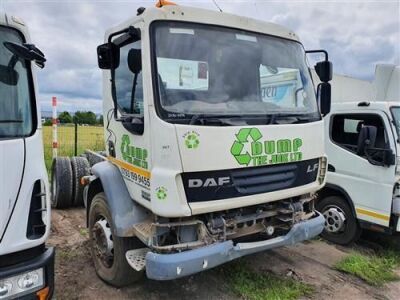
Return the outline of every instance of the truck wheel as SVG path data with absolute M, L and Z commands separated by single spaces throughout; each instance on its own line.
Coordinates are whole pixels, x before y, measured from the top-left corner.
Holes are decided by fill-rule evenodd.
M 71 160 L 71 164 L 73 176 L 73 205 L 76 206 L 83 206 L 84 203 L 83 198 L 83 193 L 84 187 L 81 183 L 81 178 L 84 176 L 89 175 L 89 171 L 90 167 L 89 163 L 87 159 L 83 157 L 72 157 Z
M 72 203 L 73 187 L 73 178 L 71 165 L 69 157 L 56 157 L 53 161 L 52 167 L 51 178 L 51 201 L 52 207 L 60 209 L 66 208 L 70 207 Z
M 130 267 L 126 259 L 125 255 L 128 250 L 142 248 L 145 246 L 136 238 L 127 238 L 115 236 L 113 226 L 111 221 L 111 214 L 106 201 L 106 197 L 104 193 L 100 193 L 95 195 L 91 203 L 89 213 L 89 227 L 90 247 L 92 258 L 94 262 L 96 273 L 101 279 L 110 284 L 117 287 L 122 287 L 130 284 L 142 278 L 144 273 L 143 271 L 139 272 Z
M 321 234 L 322 237 L 327 240 L 342 245 L 347 245 L 353 243 L 360 237 L 361 231 L 358 222 L 351 209 L 344 199 L 338 196 L 329 196 L 316 203 L 316 208 L 325 216 L 325 226 L 324 230 Z

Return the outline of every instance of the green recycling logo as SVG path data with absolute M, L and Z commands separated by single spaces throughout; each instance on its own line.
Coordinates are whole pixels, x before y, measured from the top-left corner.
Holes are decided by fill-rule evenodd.
M 242 128 L 236 135 L 236 140 L 233 144 L 231 148 L 231 153 L 235 158 L 239 164 L 244 165 L 249 165 L 250 162 L 252 157 L 251 156 L 249 152 L 242 153 L 245 143 L 246 143 L 250 142 L 249 139 L 250 138 L 252 143 L 253 142 L 255 142 L 262 138 L 262 135 L 258 128 Z
M 301 161 L 303 158 L 303 154 L 301 148 L 303 144 L 303 140 L 299 137 L 291 138 L 286 138 L 275 140 L 260 140 L 263 136 L 259 129 L 255 128 L 243 128 L 235 135 L 236 139 L 231 147 L 231 153 L 239 164 L 247 166 L 251 165 L 256 166 L 268 165 Z
M 195 149 L 199 146 L 200 142 L 199 139 L 199 135 L 197 133 L 193 132 L 189 133 L 191 134 L 186 135 L 185 140 L 185 144 L 188 149 Z
M 159 200 L 165 200 L 167 197 L 167 189 L 163 187 L 158 187 L 156 191 L 156 195 Z

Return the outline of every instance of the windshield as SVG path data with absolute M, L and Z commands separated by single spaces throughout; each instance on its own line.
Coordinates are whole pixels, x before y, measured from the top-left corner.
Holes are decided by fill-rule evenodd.
M 396 128 L 399 139 L 400 137 L 400 107 L 392 107 L 391 110 L 393 116 L 394 124 Z
M 0 138 L 10 138 L 26 136 L 30 135 L 33 130 L 33 125 L 31 101 L 31 95 L 28 74 L 27 63 L 17 58 L 4 46 L 4 42 L 11 42 L 21 44 L 24 42 L 21 35 L 15 30 L 0 26 Z
M 186 119 L 196 115 L 207 116 L 239 116 L 243 117 L 275 115 L 275 117 L 300 116 L 315 120 L 320 118 L 315 97 L 313 86 L 305 60 L 305 54 L 302 45 L 296 42 L 266 35 L 214 26 L 188 23 L 163 21 L 153 24 L 153 39 L 155 50 L 158 86 L 158 96 L 162 117 L 170 119 Z

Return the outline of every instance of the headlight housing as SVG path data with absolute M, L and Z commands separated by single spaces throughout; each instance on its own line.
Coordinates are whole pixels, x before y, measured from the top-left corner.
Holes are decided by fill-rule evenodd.
M 44 273 L 43 268 L 42 268 L 22 273 L 11 277 L 0 279 L 0 299 L 10 299 L 20 297 L 27 294 L 34 292 L 44 287 Z

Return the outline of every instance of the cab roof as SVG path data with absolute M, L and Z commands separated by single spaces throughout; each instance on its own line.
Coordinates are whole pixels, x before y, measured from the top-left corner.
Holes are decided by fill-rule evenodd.
M 344 111 L 355 112 L 361 110 L 374 110 L 387 111 L 392 107 L 396 107 L 394 106 L 400 107 L 400 102 L 394 101 L 373 101 L 369 102 L 365 101 L 362 101 L 358 102 L 350 102 L 336 103 L 332 103 L 332 107 L 331 112 Z
M 213 10 L 176 5 L 166 5 L 160 8 L 152 7 L 146 8 L 144 12 L 138 16 L 131 18 L 107 31 L 106 36 L 106 40 L 110 33 L 117 31 L 139 21 L 143 21 L 148 27 L 153 21 L 160 20 L 181 21 L 222 26 L 276 36 L 296 41 L 300 41 L 298 36 L 292 31 L 282 26 L 273 23 L 261 21 L 250 18 Z

